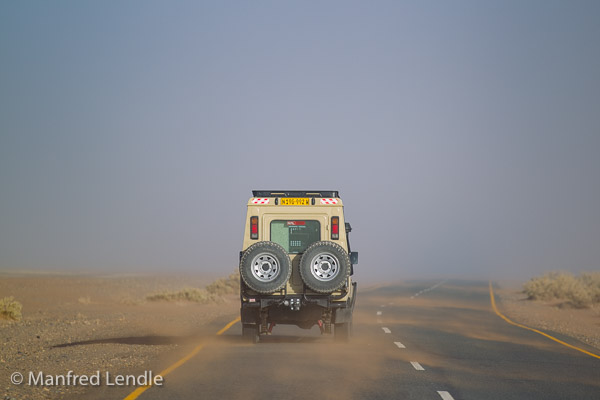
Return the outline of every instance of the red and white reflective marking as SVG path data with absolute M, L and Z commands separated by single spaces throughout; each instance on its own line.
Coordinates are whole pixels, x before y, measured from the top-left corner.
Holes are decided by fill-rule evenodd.
M 328 205 L 334 205 L 338 204 L 338 199 L 334 198 L 322 198 L 324 199 L 320 199 L 321 204 Z
M 269 198 L 255 198 L 252 200 L 252 204 L 269 204 Z

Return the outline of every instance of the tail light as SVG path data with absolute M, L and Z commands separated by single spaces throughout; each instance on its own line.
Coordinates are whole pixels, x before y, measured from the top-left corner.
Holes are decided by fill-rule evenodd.
M 339 238 L 339 217 L 335 216 L 331 218 L 331 239 L 334 240 L 338 240 Z
M 256 216 L 252 216 L 250 219 L 250 239 L 258 239 L 258 217 Z

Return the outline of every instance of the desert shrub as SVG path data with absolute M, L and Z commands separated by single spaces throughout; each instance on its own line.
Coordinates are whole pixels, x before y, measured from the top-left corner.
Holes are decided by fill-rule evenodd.
M 560 272 L 551 272 L 538 277 L 533 278 L 524 285 L 524 292 L 531 300 L 564 300 L 576 307 L 582 308 L 600 302 L 600 273 L 586 273 L 576 277 L 568 273 Z
M 152 301 L 188 301 L 203 304 L 214 302 L 218 302 L 219 298 L 203 289 L 193 288 L 185 288 L 179 291 L 169 292 L 163 292 L 147 296 L 147 300 Z
M 240 281 L 238 272 L 234 272 L 227 277 L 219 279 L 208 285 L 205 289 L 193 288 L 185 288 L 179 291 L 167 292 L 161 292 L 147 296 L 146 299 L 150 301 L 189 301 L 203 304 L 212 303 L 218 303 L 224 301 L 222 297 L 224 295 L 238 293 L 239 289 Z
M 22 316 L 21 312 L 22 310 L 22 305 L 17 301 L 15 301 L 13 297 L 5 297 L 0 300 L 0 318 L 5 319 L 17 321 L 21 320 Z
M 584 284 L 588 289 L 592 298 L 593 303 L 600 303 L 600 272 L 593 272 L 591 273 L 583 273 L 580 278 Z
M 240 279 L 238 271 L 231 273 L 227 278 L 222 278 L 217 280 L 206 287 L 206 289 L 209 293 L 217 295 L 222 295 L 239 293 L 240 283 Z
M 138 305 L 143 304 L 144 300 L 142 299 L 138 299 L 131 296 L 126 295 L 126 296 L 120 299 L 119 302 L 121 304 L 130 306 L 134 305 Z

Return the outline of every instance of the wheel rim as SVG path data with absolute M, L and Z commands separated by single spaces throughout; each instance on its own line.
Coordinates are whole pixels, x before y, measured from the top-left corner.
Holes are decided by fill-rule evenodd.
M 268 253 L 261 253 L 254 257 L 251 264 L 251 268 L 252 274 L 258 281 L 263 282 L 271 282 L 277 278 L 281 269 L 279 263 L 275 257 Z
M 339 274 L 340 268 L 339 260 L 331 253 L 320 253 L 311 259 L 311 267 L 310 269 L 312 274 L 317 280 L 322 281 L 331 281 Z

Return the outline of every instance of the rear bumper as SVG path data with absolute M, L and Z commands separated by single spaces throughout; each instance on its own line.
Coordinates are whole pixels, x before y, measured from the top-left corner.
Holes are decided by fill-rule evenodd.
M 241 300 L 241 320 L 243 324 L 261 323 L 261 313 L 267 313 L 269 322 L 280 324 L 287 324 L 298 325 L 302 323 L 320 320 L 325 313 L 331 312 L 332 323 L 350 322 L 356 298 L 356 282 L 353 282 L 351 292 L 344 292 L 340 295 L 335 296 L 331 295 L 297 294 L 291 295 L 246 295 L 242 287 Z

